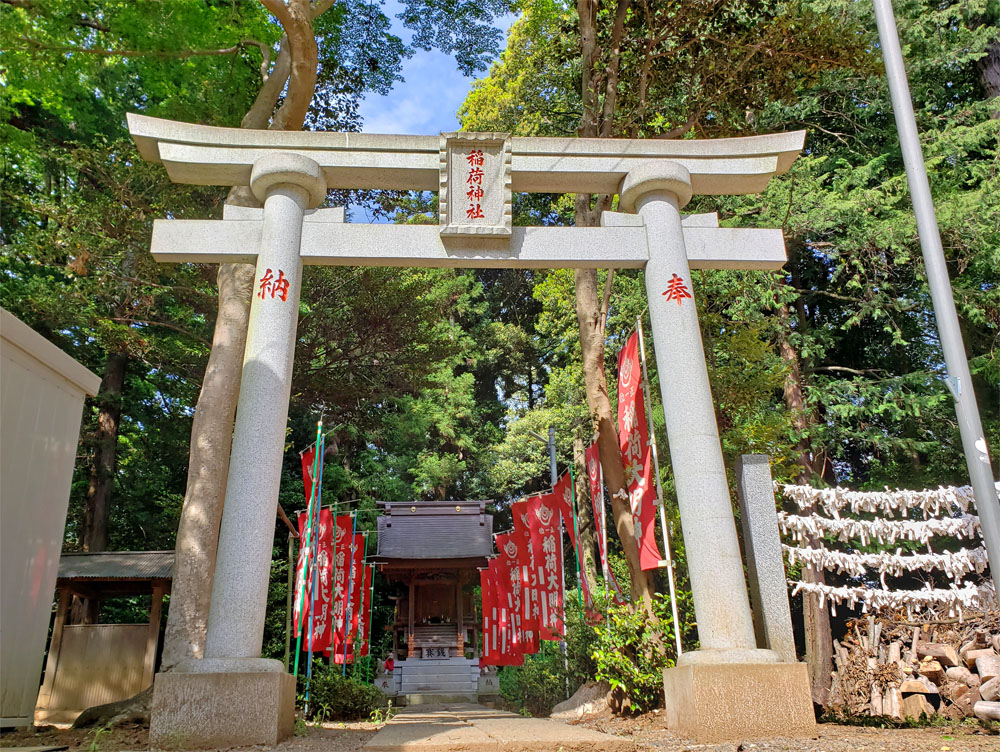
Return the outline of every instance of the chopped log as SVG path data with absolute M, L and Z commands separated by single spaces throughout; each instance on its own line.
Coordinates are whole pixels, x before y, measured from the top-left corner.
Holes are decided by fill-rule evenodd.
M 925 677 L 920 677 L 903 681 L 898 689 L 904 697 L 909 694 L 914 693 L 939 695 L 939 689 Z
M 952 681 L 961 683 L 971 687 L 977 687 L 981 682 L 978 676 L 963 666 L 955 666 L 947 669 L 946 674 L 947 678 Z
M 977 689 L 968 687 L 967 685 L 960 683 L 950 683 L 942 689 L 942 696 L 946 699 L 947 703 L 958 711 L 957 717 L 967 717 L 973 715 L 973 707 L 975 703 L 982 699 Z
M 960 665 L 960 659 L 958 653 L 955 648 L 948 644 L 932 643 L 919 643 L 917 650 L 917 654 L 919 658 L 932 658 L 936 660 L 945 668 L 952 667 Z
M 902 655 L 902 643 L 899 641 L 894 641 L 889 645 L 888 652 L 888 662 L 899 663 Z
M 883 699 L 883 714 L 890 717 L 901 721 L 903 717 L 901 710 L 901 696 L 898 688 L 890 686 L 887 690 Z
M 917 647 L 920 634 L 920 628 L 915 626 L 912 631 L 912 637 L 911 642 L 910 651 L 915 657 L 917 653 Z
M 974 648 L 967 651 L 964 657 L 964 661 L 967 668 L 974 671 L 976 664 L 977 657 L 984 656 L 996 655 L 996 654 L 991 647 L 989 648 Z
M 903 697 L 901 704 L 901 712 L 904 718 L 911 718 L 919 720 L 922 715 L 929 717 L 933 716 L 934 712 L 934 708 L 926 699 L 923 694 L 912 694 Z
M 924 659 L 919 665 L 919 672 L 936 684 L 943 683 L 945 675 L 943 667 L 937 660 L 931 659 Z
M 979 693 L 984 701 L 995 701 L 1000 700 L 1000 676 L 989 679 L 982 683 L 978 688 Z
M 992 636 L 991 640 L 992 644 L 994 650 L 1000 653 L 1000 634 Z
M 989 654 L 981 654 L 976 657 L 975 666 L 980 679 L 984 682 L 988 681 L 1000 675 L 1000 655 L 994 654 L 991 648 Z M 970 655 L 974 652 L 978 651 L 971 651 Z
M 1000 721 L 1000 702 L 979 701 L 974 704 L 974 712 L 975 716 L 981 719 L 986 720 Z
M 880 716 L 884 714 L 883 704 L 883 694 L 881 689 L 877 683 L 873 683 L 871 686 L 869 707 L 871 716 Z

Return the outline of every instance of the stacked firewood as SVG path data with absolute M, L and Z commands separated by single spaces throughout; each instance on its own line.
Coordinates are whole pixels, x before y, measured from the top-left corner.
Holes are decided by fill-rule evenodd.
M 951 620 L 918 623 L 890 616 L 873 616 L 849 621 L 845 639 L 834 641 L 834 670 L 830 698 L 831 710 L 851 715 L 886 716 L 899 720 L 939 714 L 952 719 L 974 716 L 986 720 L 1000 720 L 1000 614 L 992 613 Z

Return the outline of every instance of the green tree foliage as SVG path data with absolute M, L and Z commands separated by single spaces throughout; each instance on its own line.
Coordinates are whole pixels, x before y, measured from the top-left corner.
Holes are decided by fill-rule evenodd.
M 788 178 L 758 197 L 724 199 L 718 203 L 728 223 L 782 226 L 790 254 L 785 276 L 772 282 L 761 280 L 756 295 L 765 314 L 783 301 L 792 312 L 786 334 L 800 355 L 811 423 L 808 436 L 834 464 L 826 478 L 857 487 L 919 487 L 968 482 L 936 332 L 886 84 L 880 74 L 824 73 L 815 86 L 803 86 L 795 102 L 770 106 L 760 125 L 766 129 L 809 127 L 808 149 Z M 997 281 L 1000 277 L 1000 186 L 997 168 L 999 122 L 989 116 L 996 105 L 988 100 L 978 63 L 998 36 L 996 3 L 976 2 L 941 5 L 909 3 L 896 8 L 940 228 L 988 441 L 995 447 L 1000 429 L 1000 365 L 995 353 L 1000 331 Z M 846 4 L 830 6 L 862 28 L 870 46 L 875 47 L 874 25 L 865 7 Z M 748 308 L 743 316 L 757 318 Z

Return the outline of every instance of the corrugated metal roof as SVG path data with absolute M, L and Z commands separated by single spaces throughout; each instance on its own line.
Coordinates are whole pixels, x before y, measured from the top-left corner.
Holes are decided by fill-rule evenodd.
M 420 559 L 424 560 L 487 557 L 493 554 L 492 538 L 493 528 L 492 515 L 485 513 L 486 501 L 450 501 L 442 502 L 379 503 L 385 513 L 378 518 L 378 549 L 377 558 L 383 561 L 397 559 Z
M 66 553 L 61 555 L 58 573 L 58 579 L 132 579 L 136 580 L 171 579 L 175 557 L 175 551 L 141 551 L 133 552 Z

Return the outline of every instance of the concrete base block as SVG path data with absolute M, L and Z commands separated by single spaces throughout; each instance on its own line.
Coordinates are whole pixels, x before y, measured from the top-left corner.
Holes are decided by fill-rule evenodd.
M 256 745 L 273 746 L 293 734 L 295 713 L 295 679 L 287 673 L 179 673 L 158 673 L 155 678 L 150 730 L 150 747 L 154 749 L 206 749 Z
M 802 663 L 781 664 L 748 664 L 690 665 L 665 669 L 663 673 L 667 727 L 701 743 L 712 743 L 752 738 L 809 736 L 817 733 L 806 666 Z

